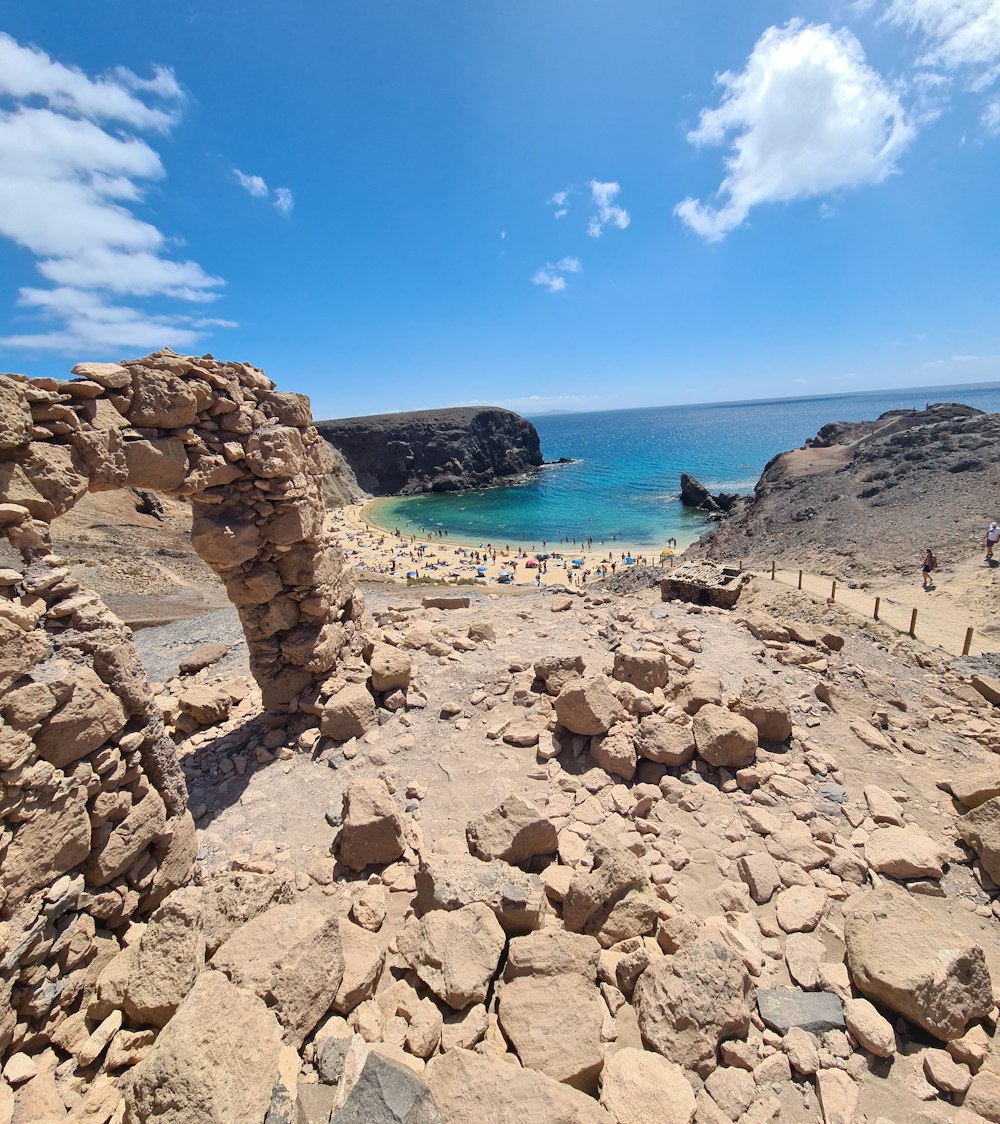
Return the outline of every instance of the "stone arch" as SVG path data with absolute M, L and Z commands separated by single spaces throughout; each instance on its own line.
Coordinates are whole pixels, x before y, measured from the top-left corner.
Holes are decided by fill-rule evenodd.
M 28 564 L 51 553 L 49 524 L 89 491 L 135 487 L 188 498 L 192 505 L 192 544 L 199 555 L 220 577 L 240 617 L 248 645 L 251 669 L 268 710 L 315 712 L 321 685 L 330 678 L 364 611 L 361 596 L 324 531 L 323 481 L 333 466 L 329 447 L 312 426 L 309 401 L 304 395 L 276 391 L 273 382 L 251 364 L 182 356 L 166 349 L 130 362 L 78 364 L 69 380 L 0 375 L 0 527 Z

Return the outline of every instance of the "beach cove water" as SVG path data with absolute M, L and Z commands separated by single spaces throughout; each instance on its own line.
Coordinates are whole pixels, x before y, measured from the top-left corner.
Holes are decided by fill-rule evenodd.
M 961 402 L 988 412 L 1000 411 L 1000 384 L 982 384 L 821 397 L 540 416 L 533 418 L 547 462 L 570 456 L 575 463 L 547 468 L 513 487 L 380 500 L 371 506 L 368 518 L 386 529 L 418 534 L 445 530 L 456 540 L 494 543 L 557 544 L 593 538 L 595 543 L 617 541 L 638 545 L 661 546 L 673 537 L 681 547 L 695 540 L 705 528 L 704 516 L 683 507 L 678 498 L 680 473 L 688 472 L 713 491 L 750 493 L 767 461 L 779 452 L 800 446 L 828 422 L 871 419 L 890 409 L 922 407 L 933 401 Z

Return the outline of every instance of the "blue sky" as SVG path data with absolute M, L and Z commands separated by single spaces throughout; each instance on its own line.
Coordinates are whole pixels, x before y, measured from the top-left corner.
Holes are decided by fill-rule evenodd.
M 322 0 L 174 2 L 47 0 L 0 14 L 0 369 L 60 376 L 77 360 L 131 357 L 164 346 L 256 362 L 284 387 L 310 394 L 317 417 L 470 403 L 498 403 L 523 411 L 601 409 L 1000 379 L 996 220 L 1000 141 L 1000 0 L 879 0 L 774 2 L 623 0 L 613 6 L 582 0 Z

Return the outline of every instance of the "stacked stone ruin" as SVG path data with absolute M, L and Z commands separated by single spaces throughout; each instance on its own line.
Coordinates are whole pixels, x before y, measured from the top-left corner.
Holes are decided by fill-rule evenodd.
M 0 1056 L 55 1040 L 75 1017 L 101 969 L 119 950 L 121 933 L 188 878 L 195 858 L 195 833 L 183 778 L 129 631 L 94 594 L 84 592 L 51 550 L 50 524 L 89 492 L 134 487 L 188 498 L 192 506 L 192 545 L 220 578 L 237 609 L 247 638 L 251 667 L 269 710 L 320 714 L 331 695 L 353 691 L 335 674 L 339 655 L 358 633 L 363 606 L 325 533 L 321 484 L 330 467 L 330 451 L 311 424 L 308 398 L 278 391 L 262 372 L 248 364 L 184 357 L 167 350 L 123 364 L 80 363 L 69 380 L 0 375 L 0 532 L 21 555 L 23 567 L 0 569 Z

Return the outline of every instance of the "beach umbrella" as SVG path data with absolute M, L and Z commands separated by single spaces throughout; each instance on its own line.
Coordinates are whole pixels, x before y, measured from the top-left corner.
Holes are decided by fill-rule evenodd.
M 406 575 L 407 578 L 417 578 L 418 576 L 417 572 L 413 571 L 408 571 Z
M 484 574 L 488 571 L 488 567 L 484 566 L 480 566 L 476 568 L 476 572 L 480 574 Z
M 582 566 L 584 560 L 579 558 L 570 560 L 572 561 L 572 565 L 577 566 Z
M 660 558 L 663 559 L 674 556 L 675 552 L 669 548 L 664 548 L 660 553 Z

